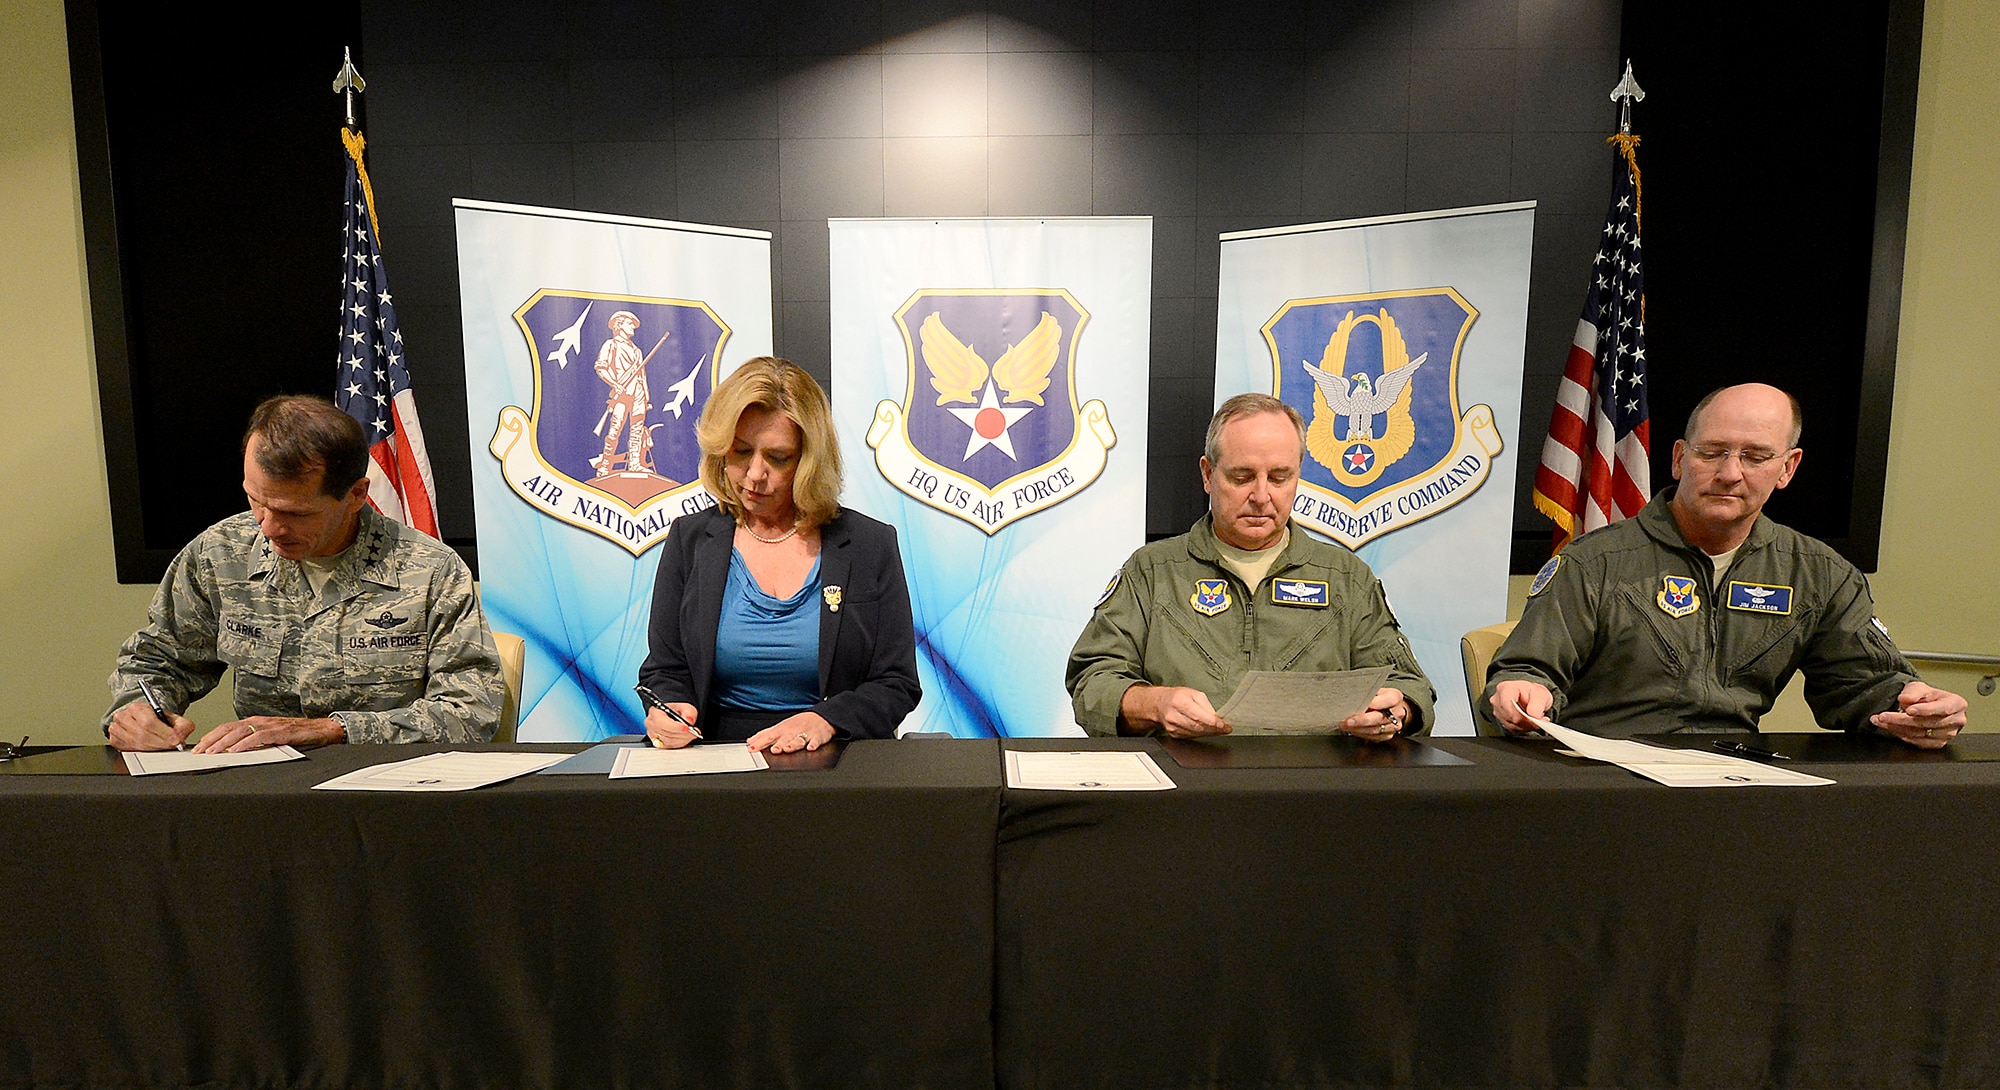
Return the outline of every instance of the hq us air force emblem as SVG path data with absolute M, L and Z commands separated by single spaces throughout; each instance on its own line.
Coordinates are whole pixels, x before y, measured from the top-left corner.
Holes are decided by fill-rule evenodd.
M 1287 301 L 1261 329 L 1273 359 L 1273 393 L 1300 411 L 1308 424 L 1306 449 L 1293 514 L 1300 522 L 1352 548 L 1442 512 L 1469 497 L 1485 482 L 1503 443 L 1490 406 L 1476 405 L 1461 413 L 1457 394 L 1461 351 L 1478 312 L 1452 287 L 1435 288 Z
M 1075 393 L 1080 343 L 1089 315 L 1069 292 L 1059 289 L 921 289 L 893 315 L 906 345 L 908 377 L 904 402 L 881 401 L 866 437 L 884 479 L 915 500 L 968 522 L 988 534 L 1082 492 L 1100 476 L 1116 438 L 1105 403 L 1096 399 L 1079 407 Z
M 544 289 L 531 296 L 513 315 L 526 339 L 526 363 L 535 377 L 532 412 L 511 405 L 502 409 L 489 447 L 514 493 L 547 516 L 611 540 L 638 556 L 664 537 L 675 518 L 714 505 L 698 481 L 699 453 L 693 426 L 715 385 L 718 359 L 731 330 L 704 302 Z

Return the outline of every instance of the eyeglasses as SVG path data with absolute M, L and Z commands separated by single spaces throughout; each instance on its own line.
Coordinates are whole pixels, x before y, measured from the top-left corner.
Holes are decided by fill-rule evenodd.
M 0 762 L 27 756 L 26 747 L 28 740 L 28 736 L 24 736 L 18 744 L 11 745 L 0 741 Z
M 1733 457 L 1745 468 L 1754 469 L 1760 468 L 1783 456 L 1788 451 L 1776 451 L 1759 448 L 1740 450 L 1710 446 L 1691 446 L 1688 451 L 1696 460 L 1706 465 L 1717 465 Z

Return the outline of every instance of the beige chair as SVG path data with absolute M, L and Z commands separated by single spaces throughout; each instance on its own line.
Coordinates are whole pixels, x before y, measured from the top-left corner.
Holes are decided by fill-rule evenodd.
M 1482 714 L 1481 697 L 1485 685 L 1488 667 L 1496 652 L 1518 622 L 1503 622 L 1471 630 L 1461 638 L 1460 647 L 1466 686 L 1476 732 L 1483 736 L 1504 736 L 1506 732 L 1487 716 Z
M 493 738 L 495 742 L 513 742 L 515 738 L 525 658 L 525 643 L 521 637 L 495 630 L 492 634 L 502 667 L 504 691 L 502 708 Z

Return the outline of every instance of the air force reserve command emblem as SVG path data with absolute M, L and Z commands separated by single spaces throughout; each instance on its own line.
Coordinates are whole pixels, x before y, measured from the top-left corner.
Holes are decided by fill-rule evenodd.
M 880 473 L 890 484 L 919 502 L 972 524 L 988 534 L 1082 492 L 1100 476 L 1116 438 L 1105 403 L 1095 399 L 1079 407 L 1075 393 L 1082 335 L 1089 316 L 1076 299 L 1062 289 L 921 289 L 893 315 L 906 347 L 908 375 L 904 402 L 881 401 L 866 437 Z
M 1300 411 L 1307 423 L 1307 452 L 1292 513 L 1300 522 L 1352 548 L 1439 513 L 1470 497 L 1486 480 L 1503 443 L 1490 406 L 1476 405 L 1461 413 L 1458 400 L 1459 358 L 1478 311 L 1451 287 L 1287 301 L 1261 329 L 1273 360 L 1273 393 Z
M 731 330 L 702 302 L 543 289 L 524 302 L 513 316 L 526 338 L 527 360 L 536 380 L 532 412 L 511 405 L 502 409 L 489 447 L 514 493 L 547 516 L 609 539 L 638 556 L 664 537 L 675 518 L 714 505 L 697 480 L 700 455 L 693 426 L 716 383 L 717 362 Z

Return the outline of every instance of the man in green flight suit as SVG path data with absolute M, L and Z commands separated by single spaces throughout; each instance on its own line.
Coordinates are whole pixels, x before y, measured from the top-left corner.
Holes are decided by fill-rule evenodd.
M 1805 672 L 1805 696 L 1821 725 L 1834 729 L 1883 732 L 1919 748 L 1941 748 L 1966 725 L 1967 700 L 1919 680 L 1876 616 L 1866 581 L 1852 565 L 1819 541 L 1759 517 L 1772 492 L 1787 486 L 1800 466 L 1801 417 L 1796 398 L 1772 386 L 1751 384 L 1718 389 L 1698 403 L 1672 453 L 1676 486 L 1663 491 L 1635 516 L 1579 537 L 1545 566 L 1532 583 L 1523 618 L 1492 660 L 1486 693 L 1495 720 L 1514 733 L 1534 732 L 1535 720 L 1555 717 L 1565 726 L 1607 736 L 1679 731 L 1752 731 L 1796 671 Z
M 1391 685 L 1378 691 L 1366 710 L 1330 725 L 1365 740 L 1382 741 L 1429 730 L 1435 694 L 1390 611 L 1380 584 L 1359 557 L 1293 528 L 1290 519 L 1304 449 L 1304 424 L 1297 410 L 1268 394 L 1241 394 L 1224 402 L 1210 421 L 1200 465 L 1211 511 L 1186 534 L 1145 546 L 1132 555 L 1111 583 L 1073 649 L 1066 673 L 1078 723 L 1094 735 L 1164 733 L 1175 738 L 1225 734 L 1233 728 L 1217 711 L 1249 670 L 1338 670 L 1388 665 Z

